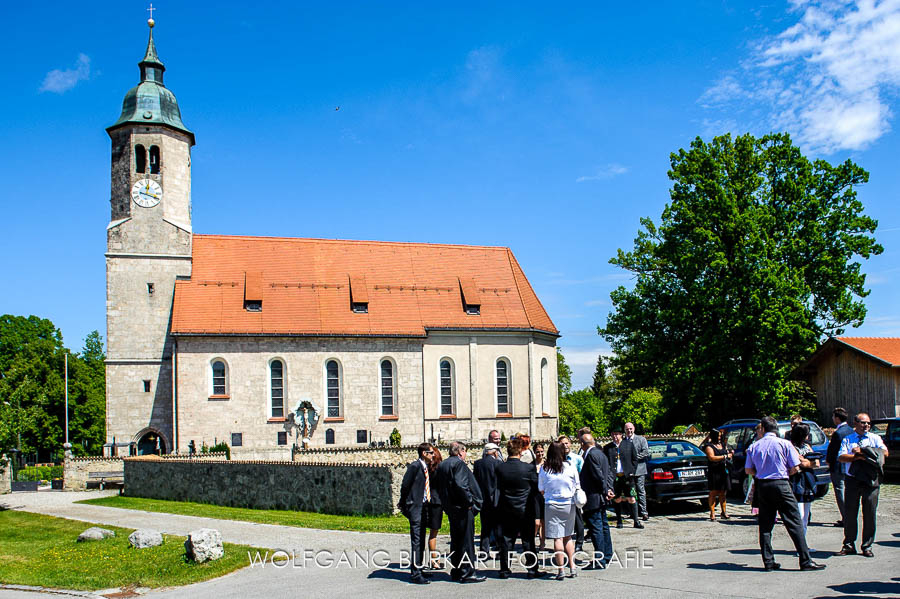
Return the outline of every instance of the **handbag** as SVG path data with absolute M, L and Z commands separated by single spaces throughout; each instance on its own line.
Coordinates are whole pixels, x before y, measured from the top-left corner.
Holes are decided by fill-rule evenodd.
M 575 491 L 574 500 L 575 506 L 579 509 L 583 508 L 587 501 L 587 497 L 585 492 L 580 486 L 576 476 L 576 487 Z

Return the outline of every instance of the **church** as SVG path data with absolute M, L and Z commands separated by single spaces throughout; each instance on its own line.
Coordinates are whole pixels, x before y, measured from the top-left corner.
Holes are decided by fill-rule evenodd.
M 191 223 L 191 152 L 196 137 L 184 124 L 175 96 L 164 84 L 165 68 L 157 54 L 151 18 L 148 46 L 140 65 L 140 83 L 125 94 L 120 117 L 107 130 L 111 140 L 111 209 L 106 252 L 107 309 L 106 412 L 107 445 L 120 453 L 183 453 L 224 440 L 239 458 L 290 459 L 297 436 L 293 417 L 306 407 L 302 446 L 363 447 L 388 441 L 395 428 L 405 445 L 436 439 L 480 440 L 492 429 L 544 439 L 556 435 L 558 419 L 556 340 L 560 335 L 510 249 L 500 247 L 194 234 Z

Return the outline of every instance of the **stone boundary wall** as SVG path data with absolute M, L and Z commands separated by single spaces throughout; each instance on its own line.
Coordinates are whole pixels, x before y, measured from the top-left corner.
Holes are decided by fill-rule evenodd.
M 378 515 L 395 513 L 405 467 L 370 464 L 301 463 L 280 461 L 238 461 L 145 459 L 141 457 L 124 459 L 126 496 L 182 501 L 189 501 L 219 505 L 260 509 L 298 510 L 342 515 L 359 514 Z
M 352 446 L 344 447 L 335 446 L 314 448 L 297 452 L 292 460 L 296 463 L 371 464 L 394 466 L 392 465 L 405 465 L 417 458 L 417 445 L 377 448 Z M 706 435 L 646 435 L 647 440 L 676 438 L 689 441 L 698 445 L 703 441 Z M 468 444 L 467 462 L 470 466 L 482 456 L 484 443 Z M 445 460 L 449 455 L 449 447 L 442 445 L 437 446 Z M 603 444 L 611 441 L 611 437 L 601 437 L 596 440 Z M 546 444 L 546 440 L 537 440 Z
M 86 491 L 89 480 L 89 472 L 107 472 L 114 473 L 124 471 L 124 457 L 76 457 L 64 460 L 63 489 L 67 491 Z M 169 454 L 162 456 L 153 456 L 154 459 L 169 461 L 196 461 L 199 456 L 190 456 L 183 454 Z M 203 460 L 223 461 L 227 459 L 226 453 L 203 454 Z
M 11 491 L 12 466 L 10 461 L 4 453 L 0 458 L 0 495 L 10 493 Z
M 399 465 L 405 465 L 417 458 L 417 445 L 410 446 L 377 448 L 365 447 L 340 447 L 316 448 L 297 452 L 294 456 L 293 462 L 309 464 L 313 463 Z M 470 465 L 482 456 L 483 444 L 468 444 L 467 461 Z M 449 456 L 449 446 L 437 445 L 444 460 Z
M 234 447 L 230 448 L 232 459 L 242 461 L 291 461 L 291 445 L 285 445 L 272 448 L 256 448 Z

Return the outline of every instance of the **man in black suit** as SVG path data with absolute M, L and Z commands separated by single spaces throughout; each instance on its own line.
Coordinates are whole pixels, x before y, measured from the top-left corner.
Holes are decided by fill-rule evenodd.
M 482 495 L 477 481 L 466 463 L 466 446 L 459 442 L 452 442 L 449 449 L 450 457 L 442 461 L 437 471 L 439 493 L 443 510 L 447 513 L 450 526 L 450 547 L 451 579 L 465 583 L 485 581 L 485 577 L 475 570 L 476 558 L 474 544 L 474 517 L 480 511 L 483 501 Z
M 507 445 L 507 461 L 499 464 L 496 468 L 496 479 L 499 492 L 500 540 L 500 579 L 510 578 L 511 572 L 509 564 L 510 554 L 514 550 L 516 537 L 521 538 L 522 546 L 523 562 L 528 568 L 528 579 L 544 577 L 547 573 L 539 571 L 537 555 L 535 551 L 535 520 L 540 511 L 538 502 L 543 500 L 538 490 L 538 481 L 537 472 L 533 465 L 521 462 L 520 457 L 524 443 L 519 439 L 511 439 Z
M 417 447 L 418 459 L 410 463 L 402 480 L 400 498 L 398 505 L 399 510 L 409 520 L 410 528 L 411 553 L 410 560 L 411 582 L 415 584 L 430 584 L 423 573 L 426 530 L 422 517 L 424 504 L 430 500 L 431 489 L 428 467 L 434 457 L 434 451 L 431 443 L 422 443 Z
M 636 448 L 630 440 L 624 439 L 622 430 L 611 432 L 612 441 L 604 447 L 609 463 L 610 468 L 615 472 L 614 490 L 615 494 L 614 502 L 617 519 L 617 528 L 623 528 L 622 512 L 621 503 L 630 504 L 635 528 L 644 528 L 638 513 L 636 486 L 634 480 L 638 460 Z
M 598 569 L 605 568 L 612 556 L 613 551 L 610 530 L 606 515 L 606 507 L 614 496 L 614 475 L 609 466 L 608 458 L 604 452 L 595 446 L 593 436 L 588 432 L 581 436 L 584 463 L 580 473 L 580 484 L 586 495 L 587 501 L 582 510 L 584 519 L 590 530 L 590 534 L 594 548 L 594 555 L 589 569 Z
M 497 456 L 499 448 L 495 443 L 487 443 L 484 448 L 483 457 L 473 464 L 474 475 L 482 494 L 483 500 L 482 510 L 480 514 L 481 522 L 480 551 L 486 554 L 497 547 L 499 534 L 498 528 L 497 509 L 499 498 L 495 468 L 502 462 Z

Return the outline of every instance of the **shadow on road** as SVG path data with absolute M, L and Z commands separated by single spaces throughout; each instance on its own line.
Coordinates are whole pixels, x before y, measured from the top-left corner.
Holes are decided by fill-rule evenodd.
M 821 596 L 815 599 L 826 599 L 830 597 L 858 596 L 879 595 L 896 597 L 900 595 L 900 579 L 895 578 L 890 581 L 863 581 L 851 582 L 835 585 L 830 585 L 827 587 L 840 594 L 832 596 Z
M 409 569 L 402 569 L 399 563 L 395 562 L 387 565 L 382 568 L 374 570 L 368 575 L 368 578 L 409 581 L 410 573 Z
M 721 562 L 717 563 L 691 563 L 687 564 L 687 568 L 694 569 L 724 571 L 764 571 L 763 566 L 755 567 L 744 564 L 739 564 L 731 562 Z

